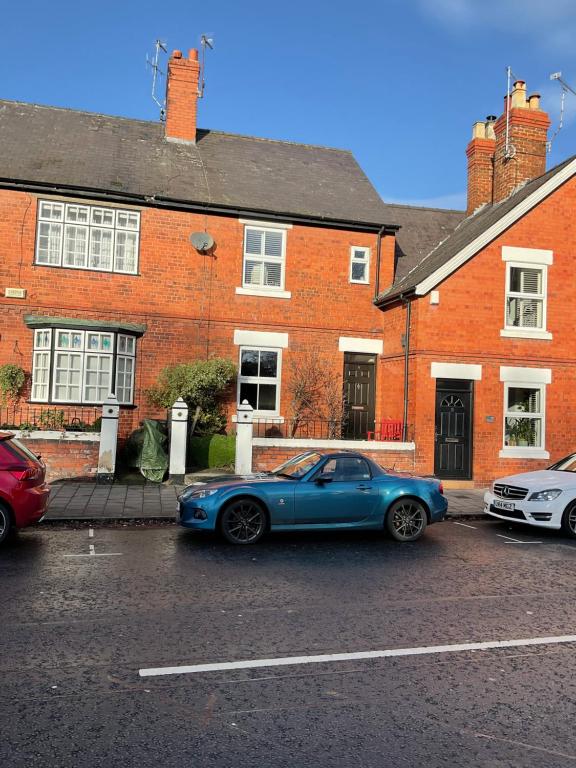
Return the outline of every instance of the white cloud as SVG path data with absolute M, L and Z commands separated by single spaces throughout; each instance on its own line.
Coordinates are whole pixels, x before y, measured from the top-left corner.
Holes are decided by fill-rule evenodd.
M 447 27 L 456 31 L 466 28 L 482 27 L 495 29 L 502 33 L 507 32 L 533 38 L 534 43 L 545 47 L 574 53 L 574 38 L 576 34 L 576 9 L 573 0 L 416 0 L 424 12 Z
M 384 202 L 386 203 L 419 207 L 438 208 L 462 210 L 466 209 L 466 192 L 459 192 L 457 193 L 447 194 L 433 197 L 416 199 L 412 198 L 408 199 L 392 198 L 383 195 Z

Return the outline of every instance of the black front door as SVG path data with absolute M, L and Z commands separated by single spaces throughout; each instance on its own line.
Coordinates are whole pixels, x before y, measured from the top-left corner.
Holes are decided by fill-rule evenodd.
M 435 444 L 435 473 L 439 478 L 471 480 L 472 432 L 472 381 L 446 380 L 438 379 L 436 391 Z
M 375 388 L 376 356 L 368 354 L 345 353 L 344 358 L 344 421 L 343 436 L 350 439 L 366 439 L 368 431 L 374 431 L 375 405 Z

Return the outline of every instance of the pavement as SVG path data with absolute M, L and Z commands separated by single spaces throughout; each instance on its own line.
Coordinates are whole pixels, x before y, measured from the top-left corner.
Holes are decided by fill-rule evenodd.
M 139 484 L 116 482 L 109 485 L 101 485 L 91 482 L 77 482 L 64 480 L 53 483 L 50 501 L 45 521 L 51 522 L 60 521 L 160 520 L 169 520 L 175 517 L 177 498 L 184 486 L 165 483 L 161 484 L 145 482 Z M 483 489 L 470 490 L 446 490 L 445 494 L 449 502 L 449 518 L 472 519 L 483 516 Z M 212 470 L 208 470 L 186 476 L 186 484 L 205 481 L 222 475 Z

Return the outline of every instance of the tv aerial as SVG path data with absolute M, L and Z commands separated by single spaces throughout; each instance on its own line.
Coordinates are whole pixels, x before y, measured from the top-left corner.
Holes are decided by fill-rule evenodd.
M 157 82 L 160 77 L 165 77 L 166 73 L 159 66 L 160 51 L 167 55 L 166 42 L 156 38 L 155 45 L 155 53 L 151 59 L 147 54 L 146 59 L 146 65 L 151 68 L 153 73 L 151 94 L 153 100 L 160 109 L 160 120 L 165 121 L 166 106 L 166 102 L 165 98 L 161 100 L 156 96 Z
M 206 253 L 213 247 L 214 243 L 214 239 L 209 233 L 205 232 L 195 232 L 190 235 L 190 241 L 194 248 L 201 253 Z
M 552 142 L 554 141 L 563 126 L 565 99 L 567 93 L 570 93 L 576 96 L 576 92 L 562 77 L 562 72 L 555 72 L 550 75 L 550 80 L 554 81 L 558 81 L 561 86 L 562 91 L 561 96 L 560 114 L 558 127 L 547 144 L 548 151 L 551 151 Z

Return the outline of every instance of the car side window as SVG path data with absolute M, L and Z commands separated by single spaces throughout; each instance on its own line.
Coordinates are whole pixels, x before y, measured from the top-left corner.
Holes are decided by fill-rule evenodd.
M 333 481 L 349 482 L 354 481 L 367 480 L 371 479 L 371 474 L 367 462 L 361 458 L 353 457 L 343 457 L 335 460 L 336 466 L 334 472 Z

